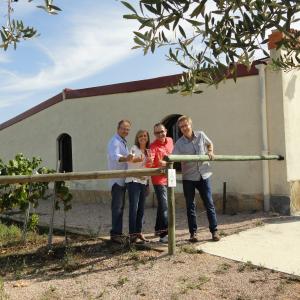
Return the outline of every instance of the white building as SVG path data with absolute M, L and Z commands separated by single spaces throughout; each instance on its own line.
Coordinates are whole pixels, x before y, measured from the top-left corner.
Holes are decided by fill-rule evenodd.
M 203 129 L 215 144 L 215 154 L 259 155 L 265 153 L 284 155 L 285 160 L 265 162 L 213 162 L 213 188 L 216 199 L 221 198 L 223 182 L 227 182 L 228 200 L 229 209 L 242 210 L 263 209 L 265 199 L 270 196 L 270 209 L 295 214 L 300 213 L 300 159 L 299 155 L 300 143 L 300 71 L 295 71 L 288 73 L 271 71 L 261 62 L 257 61 L 248 73 L 242 65 L 238 69 L 238 79 L 236 84 L 231 78 L 217 88 L 203 86 L 204 94 L 183 97 L 178 94 L 167 95 L 166 87 L 178 80 L 178 75 L 76 90 L 66 89 L 61 93 L 6 122 L 0 125 L 0 157 L 6 161 L 21 152 L 28 157 L 39 156 L 43 159 L 44 165 L 55 169 L 58 159 L 62 160 L 62 168 L 66 171 L 106 170 L 106 144 L 116 130 L 117 122 L 122 119 L 132 120 L 132 129 L 128 140 L 131 145 L 138 129 L 148 129 L 153 138 L 152 132 L 153 124 L 161 121 L 165 123 L 171 135 L 176 138 L 175 124 L 178 117 L 182 114 L 192 116 L 194 129 Z M 75 196 L 80 199 L 110 199 L 106 181 L 72 182 Z M 181 188 L 179 183 L 177 190 L 180 196 Z M 221 207 L 222 203 L 217 201 L 217 207 Z M 179 203 L 182 197 L 177 197 Z

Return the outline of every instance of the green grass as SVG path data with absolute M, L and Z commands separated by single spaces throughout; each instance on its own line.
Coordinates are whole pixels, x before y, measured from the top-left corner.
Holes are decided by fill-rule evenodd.
M 0 222 L 0 247 L 5 247 L 17 245 L 21 243 L 23 243 L 22 238 L 22 229 L 19 227 L 15 225 L 7 225 Z M 31 243 L 34 244 L 38 244 L 43 243 L 46 239 L 46 235 L 41 235 L 35 230 L 33 231 L 28 231 L 26 237 L 26 241 Z
M 20 228 L 14 225 L 7 226 L 7 225 L 0 223 L 0 247 L 7 246 L 5 245 L 13 244 L 20 241 L 22 236 L 22 232 Z
M 289 275 L 287 276 L 286 277 L 286 281 L 287 283 L 291 283 L 295 282 L 300 283 L 300 276 L 293 275 Z
M 117 282 L 117 283 L 114 284 L 115 289 L 116 288 L 124 286 L 128 281 L 129 283 L 129 281 L 128 277 L 122 277 L 120 276 Z
M 264 266 L 260 265 L 258 266 L 254 265 L 251 261 L 247 261 L 246 263 L 242 263 L 238 265 L 237 271 L 239 272 L 243 272 L 247 270 L 249 271 L 254 270 L 259 270 L 259 271 L 264 269 Z
M 80 263 L 79 258 L 75 255 L 74 255 L 70 249 L 67 249 L 65 254 L 61 262 L 61 265 L 64 271 L 67 272 L 72 272 L 76 270 L 80 267 Z
M 257 220 L 255 223 L 255 225 L 256 227 L 263 226 L 265 225 L 263 221 L 261 220 Z
M 201 290 L 203 285 L 209 281 L 210 281 L 210 278 L 204 275 L 200 275 L 197 280 L 192 282 L 189 282 L 188 279 L 182 277 L 180 280 L 181 280 L 184 285 L 180 292 L 180 294 L 186 294 L 191 290 Z
M 219 265 L 217 269 L 214 273 L 217 274 L 223 274 L 227 272 L 232 266 L 230 264 L 226 263 L 223 263 Z
M 225 232 L 226 231 L 220 230 L 219 234 L 221 237 L 225 237 L 229 235 Z
M 180 247 L 180 252 L 184 252 L 190 254 L 202 254 L 203 252 L 203 250 L 199 249 L 198 249 L 195 247 L 191 245 L 184 245 Z
M 9 298 L 5 291 L 4 286 L 3 278 L 0 276 L 0 299 L 3 300 L 9 299 Z

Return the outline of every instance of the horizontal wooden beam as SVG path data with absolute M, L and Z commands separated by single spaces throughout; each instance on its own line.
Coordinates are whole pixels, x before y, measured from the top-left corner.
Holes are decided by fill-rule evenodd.
M 20 183 L 43 182 L 66 181 L 79 180 L 85 180 L 104 179 L 126 177 L 134 177 L 147 176 L 160 175 L 165 173 L 165 169 L 161 168 L 149 168 L 145 169 L 118 170 L 101 171 L 83 172 L 57 173 L 48 174 L 26 175 L 4 176 L 0 176 L 0 184 L 15 184 Z
M 280 155 L 214 155 L 214 157 L 213 161 L 247 161 L 266 160 L 284 160 L 284 157 Z M 192 162 L 201 161 L 210 161 L 210 159 L 208 155 L 170 155 L 165 157 L 165 160 L 169 162 L 187 162 L 194 161 Z
M 83 172 L 57 173 L 48 174 L 26 175 L 4 176 L 0 176 L 0 184 L 15 184 L 19 183 L 42 182 L 67 181 L 79 180 L 83 180 L 106 179 L 112 178 L 148 176 L 160 175 L 165 173 L 165 168 L 148 168 L 146 169 L 118 170 Z M 214 155 L 214 161 L 244 161 L 267 160 L 283 160 L 284 157 L 280 155 L 260 155 L 262 156 L 254 155 Z M 169 162 L 208 161 L 210 160 L 208 155 L 170 155 L 165 157 L 165 160 Z

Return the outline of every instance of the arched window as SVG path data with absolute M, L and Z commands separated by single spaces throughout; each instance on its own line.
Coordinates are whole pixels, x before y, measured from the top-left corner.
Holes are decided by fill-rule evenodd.
M 64 133 L 59 136 L 57 140 L 58 150 L 58 159 L 60 163 L 59 166 L 59 172 L 71 172 L 73 171 L 72 158 L 72 140 L 71 136 L 65 133 Z
M 174 143 L 183 135 L 177 125 L 177 119 L 183 115 L 177 114 L 167 116 L 164 120 L 163 118 L 162 122 L 167 130 L 167 136 L 171 137 L 173 139 Z M 177 171 L 181 171 L 181 164 L 180 162 L 176 162 L 175 164 L 174 162 L 174 167 Z

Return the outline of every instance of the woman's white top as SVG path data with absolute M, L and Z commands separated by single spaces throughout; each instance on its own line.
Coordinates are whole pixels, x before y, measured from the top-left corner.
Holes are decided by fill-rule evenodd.
M 130 149 L 130 153 L 134 154 L 134 157 L 141 157 L 142 154 L 143 160 L 144 161 L 135 163 L 133 162 L 128 162 L 128 170 L 133 169 L 141 169 L 145 168 L 146 161 L 146 157 L 144 153 L 135 145 Z M 148 177 L 146 176 L 142 176 L 140 177 L 127 177 L 125 181 L 126 183 L 135 182 L 139 183 L 144 184 L 146 185 L 148 182 Z

